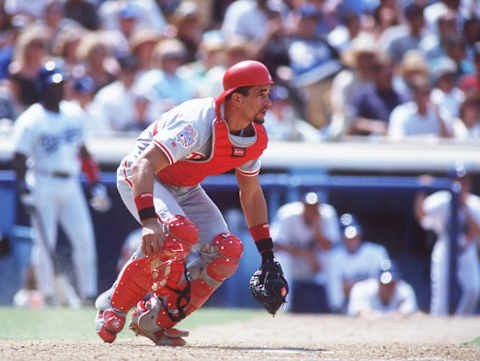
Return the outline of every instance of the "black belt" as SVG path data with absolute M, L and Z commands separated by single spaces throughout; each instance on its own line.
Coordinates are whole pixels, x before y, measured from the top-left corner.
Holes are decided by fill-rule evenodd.
M 54 177 L 63 178 L 67 178 L 71 177 L 71 174 L 66 172 L 60 171 L 54 171 L 50 174 Z

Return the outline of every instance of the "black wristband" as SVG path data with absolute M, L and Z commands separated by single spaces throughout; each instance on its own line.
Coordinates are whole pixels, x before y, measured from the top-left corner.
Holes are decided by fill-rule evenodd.
M 150 218 L 155 218 L 157 217 L 154 207 L 146 207 L 148 208 L 143 208 L 138 211 L 140 220 L 143 221 Z
M 273 260 L 273 242 L 271 238 L 265 238 L 259 240 L 255 242 L 256 246 L 262 257 L 262 263 L 263 263 L 268 260 Z

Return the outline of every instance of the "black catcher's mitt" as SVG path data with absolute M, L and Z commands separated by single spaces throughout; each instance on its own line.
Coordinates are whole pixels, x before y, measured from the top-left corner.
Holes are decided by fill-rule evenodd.
M 282 269 L 279 263 L 275 261 L 268 261 L 263 263 L 261 267 L 253 274 L 250 280 L 249 288 L 254 298 L 258 301 L 263 304 L 267 311 L 273 315 L 276 313 L 283 303 L 285 303 L 288 292 L 288 284 L 285 278 L 284 278 Z

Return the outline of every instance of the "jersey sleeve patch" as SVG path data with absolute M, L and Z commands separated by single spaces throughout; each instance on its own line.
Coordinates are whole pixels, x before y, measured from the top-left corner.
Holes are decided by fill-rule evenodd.
M 197 143 L 198 139 L 198 135 L 197 131 L 193 128 L 193 126 L 189 124 L 189 125 L 185 126 L 181 131 L 179 131 L 175 137 L 175 141 L 184 148 L 186 149 Z

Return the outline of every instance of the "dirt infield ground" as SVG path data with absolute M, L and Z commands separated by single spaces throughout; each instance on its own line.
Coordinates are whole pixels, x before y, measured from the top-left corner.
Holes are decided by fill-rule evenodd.
M 62 360 L 114 361 L 147 360 L 164 361 L 266 360 L 270 361 L 283 360 L 295 361 L 312 360 L 366 360 L 370 361 L 385 360 L 419 361 L 456 360 L 480 361 L 480 345 L 462 345 L 480 336 L 480 317 L 464 318 L 435 318 L 424 315 L 416 315 L 407 319 L 393 320 L 389 319 L 369 320 L 354 319 L 340 316 L 322 315 L 302 315 L 282 314 L 274 318 L 267 316 L 225 325 L 196 328 L 191 333 L 187 346 L 181 348 L 155 347 L 149 340 L 140 338 L 119 340 L 113 344 L 104 344 L 100 340 L 87 342 L 55 341 L 10 341 L 0 340 L 0 361 L 23 360 L 53 361 Z

